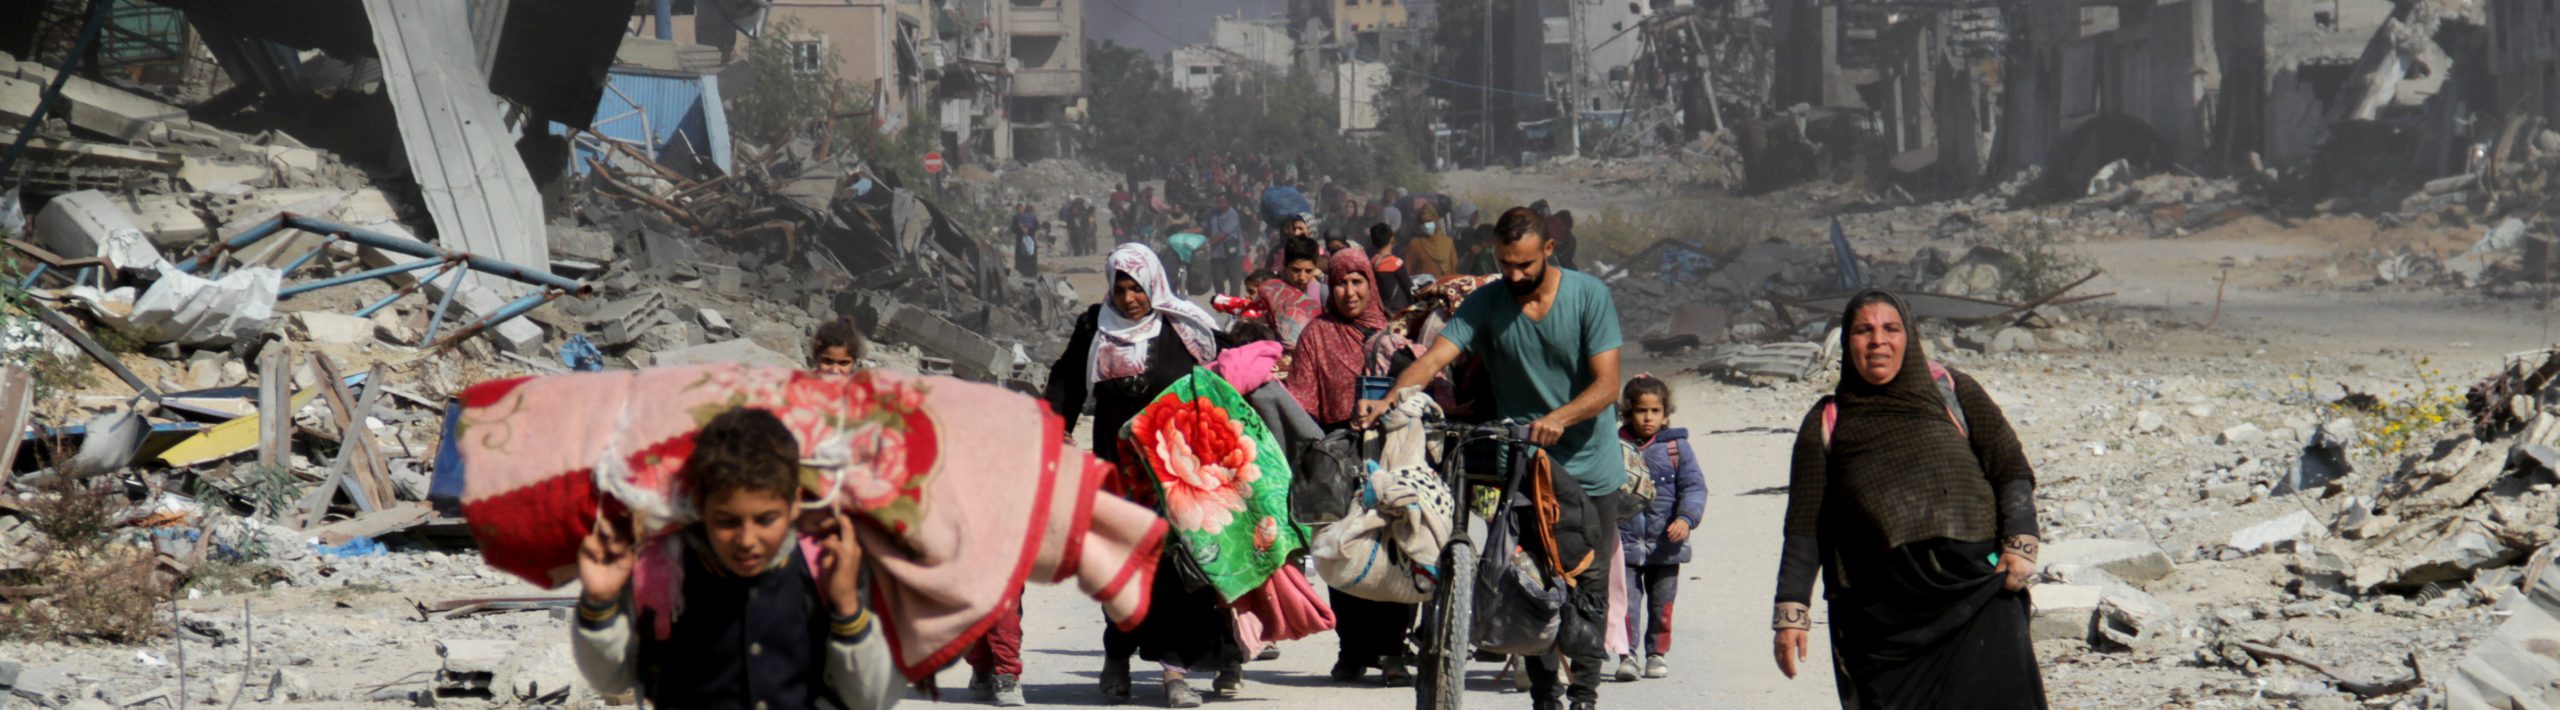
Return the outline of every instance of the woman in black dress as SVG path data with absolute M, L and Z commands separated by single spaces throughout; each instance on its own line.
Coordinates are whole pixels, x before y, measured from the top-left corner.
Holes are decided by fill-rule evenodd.
M 1069 432 L 1089 400 L 1093 406 L 1092 451 L 1099 458 L 1116 461 L 1119 431 L 1169 385 L 1218 357 L 1214 325 L 1207 311 L 1175 294 L 1154 251 L 1141 243 L 1122 244 L 1106 258 L 1112 280 L 1104 301 L 1080 316 L 1066 349 L 1054 364 L 1043 393 L 1053 411 L 1064 418 Z M 1114 703 L 1131 698 L 1130 655 L 1161 663 L 1168 707 L 1197 707 L 1201 699 L 1184 681 L 1185 668 L 1219 668 L 1213 689 L 1224 696 L 1241 692 L 1242 645 L 1233 629 L 1233 613 L 1222 606 L 1214 588 L 1187 589 L 1175 563 L 1159 563 L 1145 617 L 1135 629 L 1106 628 L 1102 693 Z M 1169 544 L 1163 555 L 1183 554 Z
M 2047 701 L 2028 633 L 2026 586 L 2034 571 L 2038 540 L 2033 473 L 2001 409 L 1973 378 L 1929 364 L 1903 302 L 1882 290 L 1853 296 L 1842 317 L 1842 370 L 1837 390 L 1806 414 L 1796 437 L 1774 618 L 1776 661 L 1790 678 L 1807 656 L 1811 595 L 1817 573 L 1825 584 L 1836 687 L 1844 709 L 2044 709 Z

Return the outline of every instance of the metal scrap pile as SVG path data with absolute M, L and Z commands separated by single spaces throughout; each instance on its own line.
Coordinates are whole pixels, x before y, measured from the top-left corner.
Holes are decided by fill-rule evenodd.
M 1706 134 L 1723 134 L 1736 125 L 1769 113 L 1772 51 L 1769 18 L 1739 4 L 1677 6 L 1646 16 L 1632 32 L 1639 45 L 1636 58 L 1629 66 L 1633 76 L 1626 86 L 1624 122 L 1593 149 L 1596 155 L 1630 157 L 1651 153 L 1665 146 L 1684 145 Z

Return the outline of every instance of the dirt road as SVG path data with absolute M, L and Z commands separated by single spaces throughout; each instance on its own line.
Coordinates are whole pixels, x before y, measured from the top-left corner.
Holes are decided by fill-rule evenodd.
M 1812 708 L 1833 702 L 1825 642 L 1813 648 L 1814 672 L 1790 682 L 1778 673 L 1770 657 L 1769 598 L 1774 582 L 1786 477 L 1785 451 L 1806 402 L 1785 402 L 1778 395 L 1677 377 L 1675 425 L 1686 426 L 1708 470 L 1710 493 L 1706 520 L 1695 534 L 1695 558 L 1687 566 L 1675 610 L 1672 678 L 1604 685 L 1603 703 L 1617 707 Z M 1024 687 L 1033 705 L 1099 705 L 1095 684 L 1100 664 L 1101 615 L 1070 588 L 1038 587 L 1026 593 Z M 1336 683 L 1326 675 L 1333 659 L 1334 636 L 1328 634 L 1283 644 L 1283 659 L 1249 664 L 1245 696 L 1217 705 L 1243 707 L 1321 707 L 1331 710 L 1413 707 L 1411 690 Z M 1496 708 L 1526 707 L 1528 698 L 1495 679 L 1497 664 L 1477 664 L 1470 678 L 1470 704 Z M 1142 667 L 1136 707 L 1160 704 L 1161 691 Z M 945 671 L 937 680 L 945 688 L 965 687 L 968 672 L 962 668 Z M 1672 372 L 1677 363 L 1633 362 L 1634 371 Z M 1205 691 L 1208 677 L 1198 676 L 1193 685 Z

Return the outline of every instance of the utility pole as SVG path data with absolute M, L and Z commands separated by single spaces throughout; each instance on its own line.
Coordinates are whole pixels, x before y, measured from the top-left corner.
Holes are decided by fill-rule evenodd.
M 1483 42 L 1484 48 L 1480 89 L 1480 129 L 1479 144 L 1481 165 L 1488 169 L 1492 166 L 1491 151 L 1493 139 L 1492 116 L 1490 112 L 1490 88 L 1494 77 L 1493 50 L 1493 17 L 1495 10 L 1495 0 L 1484 0 Z
M 1582 21 L 1584 0 L 1568 0 L 1568 27 L 1570 52 L 1568 60 L 1569 80 L 1567 87 L 1565 105 L 1570 123 L 1572 156 L 1581 157 L 1580 103 L 1583 93 L 1583 61 Z

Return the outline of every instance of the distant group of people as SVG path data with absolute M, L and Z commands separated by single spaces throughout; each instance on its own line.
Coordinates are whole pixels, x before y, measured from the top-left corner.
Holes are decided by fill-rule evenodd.
M 1565 586 L 1553 652 L 1518 658 L 1534 708 L 1597 708 L 1601 681 L 1671 676 L 1672 613 L 1693 537 L 1705 520 L 1708 465 L 1681 426 L 1671 384 L 1645 374 L 1622 378 L 1620 315 L 1604 282 L 1574 268 L 1573 213 L 1537 204 L 1504 209 L 1482 224 L 1476 206 L 1389 190 L 1366 202 L 1325 186 L 1309 212 L 1259 215 L 1256 190 L 1291 183 L 1290 170 L 1196 160 L 1171 167 L 1187 210 L 1143 189 L 1111 194 L 1103 298 L 1076 318 L 1042 392 L 1069 432 L 1089 413 L 1093 456 L 1119 461 L 1118 433 L 1176 382 L 1205 370 L 1234 388 L 1294 457 L 1335 433 L 1375 428 L 1393 401 L 1361 387 L 1363 378 L 1391 379 L 1390 393 L 1426 395 L 1451 421 L 1519 423 L 1552 464 L 1553 484 L 1533 496 L 1553 513 L 1520 524 L 1543 574 Z M 1888 292 L 1855 295 L 1840 317 L 1841 375 L 1836 391 L 1813 405 L 1796 431 L 1772 628 L 1776 664 L 1792 678 L 1808 656 L 1816 579 L 1827 601 L 1834 674 L 1843 708 L 2044 708 L 2042 682 L 2025 628 L 2038 544 L 2033 472 L 2001 410 L 1973 378 L 1927 361 L 1910 309 Z M 710 422 L 683 470 L 705 519 L 688 534 L 688 563 L 710 572 L 686 578 L 689 613 L 665 642 L 634 636 L 623 593 L 632 574 L 628 531 L 600 524 L 580 555 L 579 663 L 599 688 L 634 688 L 664 706 L 888 708 L 899 696 L 858 587 L 863 553 L 840 513 L 832 524 L 793 524 L 790 431 L 767 415 L 730 413 Z M 1226 601 L 1184 574 L 1180 548 L 1168 539 L 1139 624 L 1104 628 L 1099 691 L 1111 703 L 1133 700 L 1143 659 L 1169 708 L 1200 705 L 1191 674 L 1211 674 L 1211 694 L 1241 694 L 1248 646 Z M 1328 599 L 1338 640 L 1332 679 L 1409 686 L 1417 606 L 1336 593 Z M 966 656 L 972 692 L 999 705 L 1024 705 L 1020 591 Z M 821 328 L 808 353 L 811 369 L 849 374 L 865 355 L 859 333 L 841 322 Z M 1059 212 L 1071 253 L 1086 255 L 1101 232 L 1094 205 L 1074 198 Z M 1016 211 L 1017 268 L 1035 274 L 1043 224 L 1029 204 Z M 813 562 L 790 552 L 811 535 L 827 553 Z

